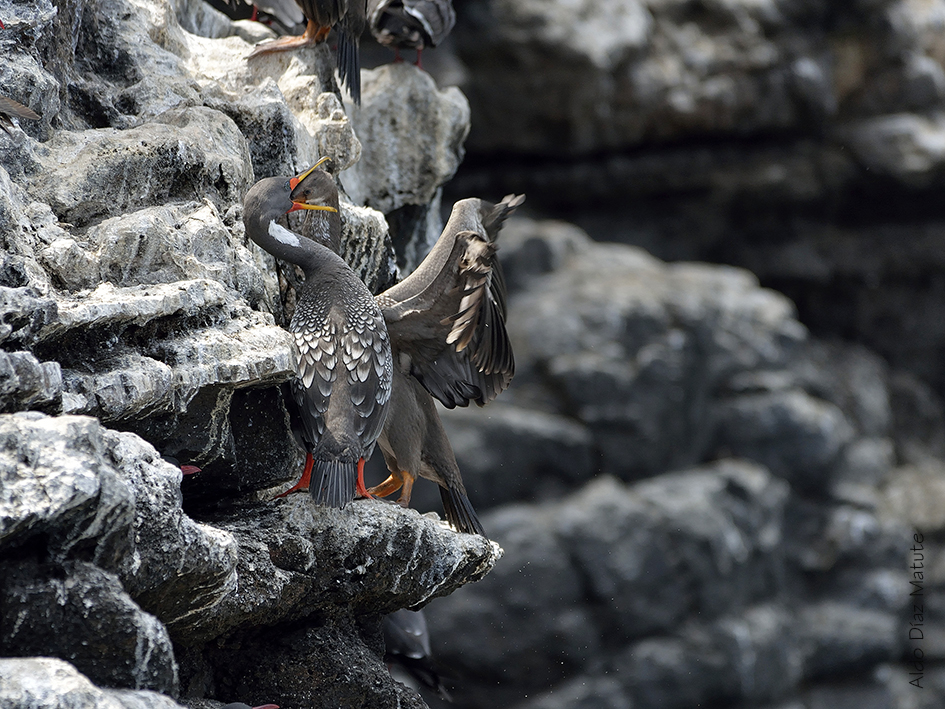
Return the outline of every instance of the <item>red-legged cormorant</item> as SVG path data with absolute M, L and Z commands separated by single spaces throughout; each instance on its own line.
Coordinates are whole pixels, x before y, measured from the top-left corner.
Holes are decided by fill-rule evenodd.
M 384 426 L 391 392 L 392 358 L 388 334 L 380 309 L 366 286 L 337 252 L 341 229 L 337 187 L 329 174 L 317 168 L 325 159 L 298 177 L 274 177 L 261 180 L 245 196 L 243 220 L 250 239 L 274 256 L 301 267 L 306 276 L 290 326 L 298 351 L 298 370 L 290 388 L 302 421 L 300 435 L 308 454 L 302 483 L 313 473 L 316 483 L 309 488 L 318 503 L 341 508 L 358 493 L 367 496 L 363 483 L 363 466 Z M 285 214 L 300 209 L 310 209 L 320 216 L 315 226 L 316 240 L 302 237 L 280 225 L 277 220 Z

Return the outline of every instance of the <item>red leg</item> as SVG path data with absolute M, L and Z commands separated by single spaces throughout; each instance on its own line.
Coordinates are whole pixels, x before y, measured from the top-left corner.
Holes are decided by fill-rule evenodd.
M 360 458 L 358 464 L 358 473 L 356 487 L 356 496 L 373 500 L 373 497 L 370 492 L 366 489 L 363 478 L 363 474 L 365 462 L 364 458 Z
M 422 51 L 422 47 L 417 49 L 417 55 L 415 64 L 418 68 L 422 69 L 422 63 L 421 59 Z
M 312 455 L 309 452 L 306 457 L 306 463 L 300 480 L 292 487 L 288 490 L 276 496 L 276 498 L 280 498 L 286 496 L 291 493 L 302 490 L 307 490 L 310 486 L 311 473 L 314 462 Z

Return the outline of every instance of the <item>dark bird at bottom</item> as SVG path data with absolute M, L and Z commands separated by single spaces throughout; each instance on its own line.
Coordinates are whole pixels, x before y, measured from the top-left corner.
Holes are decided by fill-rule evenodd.
M 384 617 L 382 627 L 385 643 L 385 661 L 391 670 L 394 666 L 401 668 L 422 685 L 436 691 L 439 697 L 447 701 L 452 701 L 432 655 L 428 628 L 423 610 L 413 611 L 406 609 L 400 609 Z
M 368 24 L 373 35 L 378 43 L 395 50 L 396 60 L 400 60 L 399 49 L 415 49 L 417 53 L 416 65 L 421 67 L 421 53 L 425 47 L 435 47 L 441 43 L 453 28 L 456 18 L 451 0 L 372 0 L 368 14 Z
M 325 40 L 332 27 L 336 28 L 337 36 L 336 61 L 340 80 L 346 87 L 353 101 L 360 105 L 360 37 L 364 30 L 366 22 L 367 0 L 296 0 L 308 24 L 302 36 L 287 36 L 259 44 L 250 55 L 250 59 L 268 53 L 293 50 L 305 46 L 312 46 Z
M 367 497 L 363 481 L 364 461 L 369 458 L 386 419 L 392 379 L 392 357 L 387 330 L 380 309 L 364 283 L 337 253 L 341 229 L 337 187 L 326 171 L 316 169 L 325 159 L 298 177 L 270 177 L 257 182 L 245 196 L 243 218 L 247 235 L 269 254 L 300 267 L 306 276 L 290 326 L 298 351 L 298 375 L 290 382 L 291 395 L 299 411 L 300 435 L 307 453 L 305 472 L 297 488 L 305 482 L 317 503 L 342 509 L 357 493 Z M 314 239 L 304 238 L 277 223 L 278 218 L 297 209 L 308 209 L 317 215 Z M 317 484 L 308 485 L 313 474 Z

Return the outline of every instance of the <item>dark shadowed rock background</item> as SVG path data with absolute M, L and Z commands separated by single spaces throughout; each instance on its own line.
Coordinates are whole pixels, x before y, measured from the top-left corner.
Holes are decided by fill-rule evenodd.
M 42 118 L 0 141 L 0 707 L 211 707 L 233 700 L 297 707 L 441 706 L 391 680 L 383 664 L 379 618 L 397 608 L 426 606 L 432 642 L 456 706 L 525 709 L 936 707 L 945 705 L 945 314 L 945 0 L 457 0 L 458 25 L 446 46 L 423 56 L 433 78 L 366 43 L 363 104 L 356 109 L 336 91 L 328 47 L 245 63 L 250 44 L 269 33 L 259 23 L 231 22 L 199 0 L 0 0 L 0 92 L 32 107 Z M 346 256 L 376 291 L 417 264 L 455 198 L 527 193 L 526 213 L 510 221 L 500 238 L 518 372 L 510 389 L 489 407 L 443 414 L 472 499 L 503 555 L 481 538 L 455 534 L 432 519 L 378 502 L 358 502 L 342 512 L 314 509 L 305 495 L 273 502 L 273 492 L 299 472 L 300 456 L 288 434 L 280 386 L 291 375 L 294 355 L 283 329 L 298 279 L 244 238 L 240 199 L 256 178 L 300 170 L 328 153 L 345 190 Z M 436 509 L 435 488 L 420 481 L 414 506 Z M 161 455 L 203 468 L 187 479 Z

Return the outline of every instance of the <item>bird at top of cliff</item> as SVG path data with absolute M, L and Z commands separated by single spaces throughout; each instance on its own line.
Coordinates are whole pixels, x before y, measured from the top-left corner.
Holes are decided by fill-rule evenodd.
M 355 103 L 360 105 L 360 61 L 359 42 L 366 23 L 367 0 L 296 0 L 307 21 L 306 29 L 301 36 L 287 36 L 259 44 L 250 55 L 250 59 L 271 52 L 292 50 L 305 46 L 310 46 L 325 40 L 331 28 L 335 27 L 337 31 L 337 47 L 336 60 L 340 80 L 346 87 Z
M 400 60 L 399 49 L 415 49 L 417 53 L 416 66 L 421 67 L 421 51 L 427 47 L 435 47 L 449 34 L 455 23 L 456 18 L 451 0 L 372 0 L 368 16 L 368 23 L 371 31 L 378 43 L 393 48 L 395 52 L 395 62 Z
M 434 247 L 410 276 L 376 297 L 388 327 L 394 359 L 394 376 L 389 417 L 378 442 L 391 476 L 368 491 L 382 498 L 401 489 L 398 503 L 408 506 L 415 480 L 419 476 L 437 483 L 447 520 L 461 532 L 486 534 L 467 496 L 460 470 L 433 400 L 435 396 L 445 407 L 466 406 L 472 401 L 484 406 L 508 386 L 514 373 L 514 357 L 505 324 L 506 298 L 504 281 L 496 253 L 496 238 L 505 219 L 524 201 L 524 196 L 509 195 L 496 205 L 473 197 L 455 203 L 450 217 Z
M 299 486 L 314 474 L 317 483 L 309 488 L 317 503 L 342 508 L 358 494 L 368 496 L 363 483 L 363 463 L 369 458 L 386 419 L 391 391 L 392 359 L 389 339 L 382 313 L 369 290 L 338 253 L 341 227 L 337 187 L 329 173 L 317 169 L 325 159 L 298 177 L 272 177 L 258 181 L 245 196 L 243 219 L 248 237 L 272 255 L 300 267 L 306 276 L 290 326 L 298 351 L 298 370 L 289 386 L 301 420 L 299 435 L 307 451 L 306 467 Z M 281 216 L 301 208 L 317 214 L 314 240 L 300 236 L 277 223 Z

